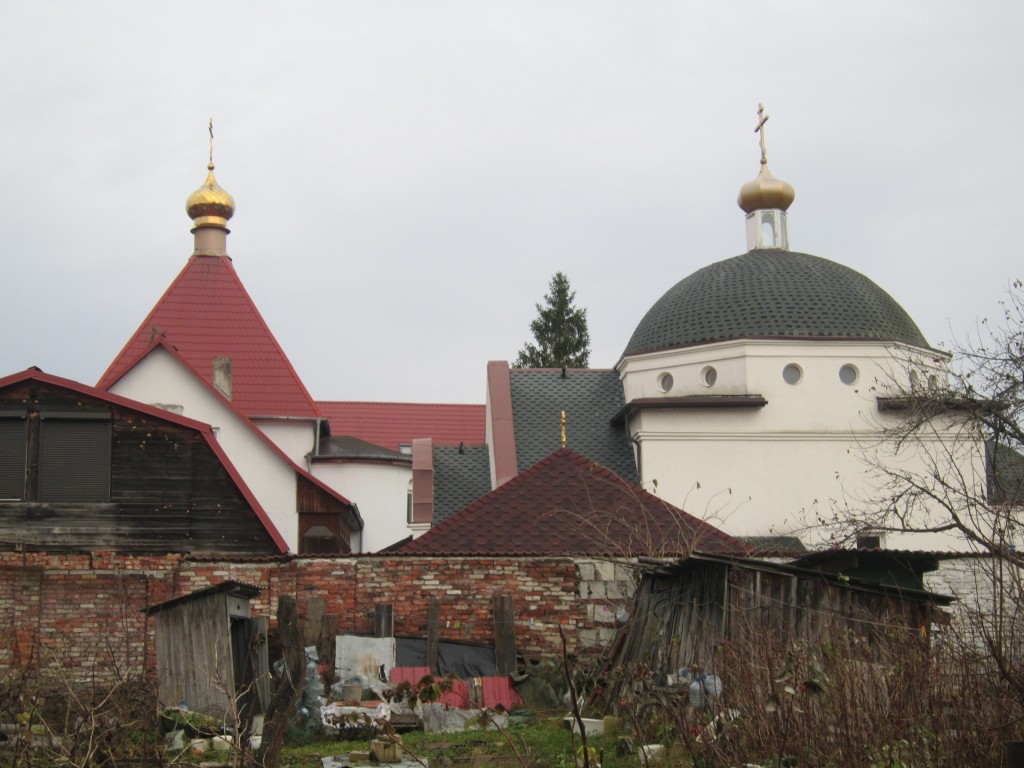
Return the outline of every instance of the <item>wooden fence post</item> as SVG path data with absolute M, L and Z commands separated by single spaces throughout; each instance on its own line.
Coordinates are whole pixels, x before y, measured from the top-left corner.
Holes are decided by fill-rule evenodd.
M 378 605 L 375 607 L 374 630 L 374 638 L 382 638 L 393 637 L 394 633 L 393 612 L 393 607 L 390 603 L 383 605 Z
M 437 597 L 430 597 L 428 604 L 428 619 L 426 660 L 432 675 L 438 675 L 439 614 L 439 601 Z
M 507 676 L 516 672 L 516 662 L 515 631 L 512 598 L 508 595 L 495 595 L 492 602 L 493 606 L 495 645 L 496 673 L 500 676 Z

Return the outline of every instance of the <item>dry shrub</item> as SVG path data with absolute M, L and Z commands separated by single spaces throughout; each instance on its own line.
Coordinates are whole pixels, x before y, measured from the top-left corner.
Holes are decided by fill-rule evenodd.
M 926 766 L 1001 766 L 1005 742 L 1024 738 L 1024 714 L 1016 697 L 985 656 L 947 638 L 942 643 L 876 617 L 870 621 L 870 632 L 857 632 L 857 626 L 868 627 L 867 620 L 825 630 L 816 641 L 792 641 L 780 633 L 760 631 L 756 626 L 734 628 L 731 640 L 717 648 L 714 669 L 700 670 L 720 676 L 724 684 L 721 695 L 702 709 L 691 708 L 685 687 L 657 686 L 650 669 L 636 666 L 620 669 L 619 699 L 640 743 L 671 743 L 680 761 L 705 766 L 731 766 L 745 764 L 858 768 Z

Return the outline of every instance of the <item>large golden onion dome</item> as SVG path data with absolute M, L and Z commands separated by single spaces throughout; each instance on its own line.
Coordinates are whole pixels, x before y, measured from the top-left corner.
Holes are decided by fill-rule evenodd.
M 186 203 L 186 211 L 197 227 L 206 226 L 212 226 L 226 228 L 227 221 L 233 216 L 235 209 L 235 204 L 231 195 L 218 184 L 213 173 L 214 165 L 211 161 L 208 165 L 208 175 L 204 184 L 189 196 Z
M 795 191 L 792 185 L 773 176 L 769 170 L 766 163 L 762 162 L 761 170 L 756 178 L 747 182 L 742 186 L 737 199 L 738 206 L 745 212 L 749 214 L 756 210 L 775 209 L 786 211 L 795 199 Z

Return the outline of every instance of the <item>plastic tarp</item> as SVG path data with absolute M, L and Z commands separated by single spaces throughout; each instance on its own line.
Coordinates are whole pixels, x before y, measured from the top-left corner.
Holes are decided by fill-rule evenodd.
M 395 638 L 375 638 L 352 635 L 339 635 L 336 639 L 336 676 L 341 683 L 358 682 L 365 688 L 370 688 L 379 694 L 385 688 L 388 671 L 395 665 Z
M 482 722 L 486 722 L 486 730 L 494 730 L 498 727 L 507 728 L 508 724 L 508 716 L 503 713 L 488 712 L 484 718 L 481 709 L 464 710 L 449 708 L 438 702 L 422 704 L 421 712 L 425 732 L 457 732 L 482 728 Z
M 446 642 L 438 642 L 438 672 L 440 676 L 451 675 L 460 679 L 469 679 L 475 677 L 493 676 L 497 673 L 494 649 L 489 647 Z M 427 640 L 414 638 L 397 638 L 396 642 L 395 655 L 395 667 L 427 667 L 428 663 L 426 658 Z

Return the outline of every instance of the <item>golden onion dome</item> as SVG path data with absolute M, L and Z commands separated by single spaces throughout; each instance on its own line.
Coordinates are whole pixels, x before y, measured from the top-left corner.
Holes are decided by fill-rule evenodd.
M 773 176 L 769 170 L 766 162 L 762 161 L 761 170 L 756 178 L 747 182 L 742 186 L 737 199 L 738 206 L 747 214 L 756 210 L 775 209 L 786 211 L 795 199 L 795 191 L 792 185 Z
M 226 228 L 227 221 L 233 216 L 235 209 L 235 204 L 231 195 L 218 184 L 213 173 L 214 165 L 211 161 L 208 165 L 208 175 L 204 184 L 189 196 L 186 203 L 186 211 L 197 227 L 202 226 L 214 226 Z

